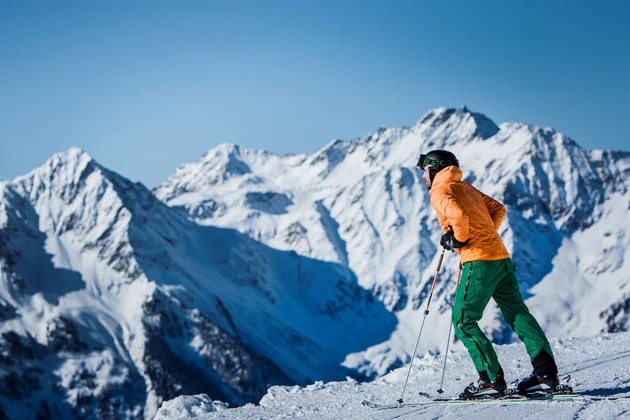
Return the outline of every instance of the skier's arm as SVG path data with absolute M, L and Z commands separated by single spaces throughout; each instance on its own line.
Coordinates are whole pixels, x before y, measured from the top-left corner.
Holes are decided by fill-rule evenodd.
M 502 222 L 502 221 L 506 214 L 506 209 L 502 204 L 488 196 L 480 192 L 484 202 L 489 212 L 497 232 Z
M 455 239 L 461 242 L 466 242 L 469 238 L 469 218 L 462 206 L 458 202 L 453 195 L 445 191 L 438 190 L 431 194 L 431 202 L 438 215 L 438 219 L 445 222 L 441 223 L 444 230 L 448 230 L 449 225 L 453 230 Z M 444 219 L 440 218 L 440 214 L 444 216 Z

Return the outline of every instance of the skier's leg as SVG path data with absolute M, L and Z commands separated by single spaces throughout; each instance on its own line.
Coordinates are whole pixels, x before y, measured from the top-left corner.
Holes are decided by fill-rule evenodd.
M 468 350 L 478 372 L 486 371 L 491 382 L 502 375 L 502 370 L 494 349 L 491 343 L 479 328 L 478 323 L 488 302 L 494 291 L 495 281 L 487 274 L 495 271 L 485 262 L 474 262 L 464 264 L 462 271 L 462 279 L 456 293 L 452 316 L 455 333 Z
M 507 323 L 516 333 L 525 345 L 537 375 L 557 375 L 557 369 L 549 342 L 542 329 L 523 301 L 519 288 L 514 266 L 510 259 L 505 259 L 502 267 L 503 277 L 496 286 L 493 297 L 500 309 Z

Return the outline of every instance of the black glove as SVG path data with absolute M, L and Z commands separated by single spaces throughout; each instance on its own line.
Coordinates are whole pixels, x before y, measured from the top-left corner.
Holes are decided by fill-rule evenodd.
M 463 247 L 467 243 L 458 241 L 454 236 L 454 233 L 452 229 L 449 229 L 441 238 L 440 245 L 449 251 L 454 251 L 459 248 Z

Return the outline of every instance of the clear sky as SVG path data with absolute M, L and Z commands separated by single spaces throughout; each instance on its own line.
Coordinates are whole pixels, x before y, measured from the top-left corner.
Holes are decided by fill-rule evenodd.
M 410 126 L 431 108 L 466 106 L 498 122 L 515 121 L 556 128 L 587 148 L 630 149 L 627 125 L 630 99 L 630 1 L 489 0 L 407 1 L 392 0 L 190 1 L 185 0 L 71 1 L 0 0 L 0 179 L 13 178 L 42 164 L 52 154 L 77 145 L 107 167 L 151 187 L 158 185 L 182 163 L 196 161 L 210 148 L 225 142 L 279 153 L 312 153 L 334 138 L 349 139 L 364 136 L 382 126 Z

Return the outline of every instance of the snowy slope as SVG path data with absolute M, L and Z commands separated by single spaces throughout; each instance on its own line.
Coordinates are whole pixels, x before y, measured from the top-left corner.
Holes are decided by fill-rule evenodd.
M 611 401 L 540 401 L 507 405 L 487 405 L 409 407 L 379 412 L 361 405 L 364 400 L 384 404 L 392 404 L 399 400 L 407 371 L 406 367 L 398 369 L 381 378 L 365 384 L 350 379 L 341 382 L 317 383 L 304 387 L 272 387 L 258 405 L 251 404 L 238 408 L 231 408 L 204 395 L 181 397 L 164 403 L 154 420 L 196 419 L 200 420 L 235 419 L 342 419 L 353 420 L 376 419 L 524 419 L 610 419 L 630 417 L 630 335 L 625 333 L 603 335 L 588 339 L 561 339 L 552 341 L 552 347 L 560 363 L 559 368 L 563 375 L 570 375 L 574 391 L 586 395 L 598 395 L 628 398 Z M 443 365 L 443 356 L 427 353 L 417 359 L 412 370 L 404 401 L 408 403 L 427 401 L 428 397 L 419 395 L 420 391 L 437 398 Z M 449 352 L 443 390 L 447 396 L 458 394 L 470 382 L 476 379 L 472 375 L 474 368 L 467 353 L 463 349 Z M 508 373 L 508 379 L 527 376 L 530 372 L 528 357 L 521 343 L 497 346 L 497 353 Z
M 182 165 L 161 187 L 152 192 L 103 167 L 77 148 L 56 155 L 31 173 L 0 185 L 0 414 L 16 417 L 152 418 L 163 400 L 203 392 L 232 406 L 258 401 L 272 384 L 300 384 L 354 378 L 377 378 L 409 361 L 438 257 L 439 228 L 415 163 L 420 152 L 445 146 L 459 155 L 467 181 L 505 203 L 509 211 L 500 231 L 514 257 L 527 302 L 553 337 L 583 336 L 629 329 L 630 295 L 627 274 L 630 153 L 586 150 L 556 131 L 514 123 L 497 125 L 485 116 L 465 109 L 439 109 L 430 111 L 412 127 L 383 129 L 361 139 L 332 142 L 315 154 L 281 156 L 225 144 L 209 151 L 200 162 Z M 458 260 L 449 253 L 442 270 L 420 346 L 420 354 L 443 349 Z M 497 343 L 514 339 L 491 309 L 482 322 Z
M 282 156 L 225 144 L 209 151 L 200 162 L 182 165 L 154 194 L 170 206 L 185 209 L 192 220 L 200 224 L 234 228 L 277 249 L 294 250 L 298 254 L 342 265 L 398 318 L 397 328 L 385 342 L 348 356 L 345 365 L 357 369 L 370 378 L 381 375 L 409 359 L 437 261 L 440 231 L 419 171 L 414 167 L 420 152 L 447 147 L 459 157 L 466 181 L 506 204 L 508 215 L 499 230 L 515 261 L 522 288 L 530 306 L 551 336 L 586 336 L 605 331 L 626 331 L 630 306 L 628 258 L 630 234 L 629 153 L 583 149 L 571 139 L 551 129 L 516 123 L 495 124 L 487 117 L 464 108 L 458 110 L 441 108 L 430 111 L 410 128 L 384 128 L 363 138 L 349 141 L 335 140 L 313 155 Z M 449 303 L 456 277 L 457 257 L 448 255 L 431 305 L 436 309 L 429 318 L 421 349 L 436 351 L 440 345 L 439 335 L 449 326 Z M 509 342 L 515 338 L 494 311 L 484 317 L 484 329 L 498 342 Z
M 146 188 L 104 168 L 77 148 L 56 155 L 30 174 L 0 185 L 0 338 L 1 412 L 12 418 L 24 416 L 108 418 L 151 418 L 161 401 L 183 393 L 208 392 L 236 405 L 258 400 L 272 383 L 307 383 L 316 379 L 335 379 L 351 372 L 341 364 L 347 354 L 385 340 L 397 319 L 358 285 L 355 276 L 337 264 L 306 258 L 291 252 L 274 250 L 231 229 L 199 226 L 187 220 L 186 215 L 159 202 Z

